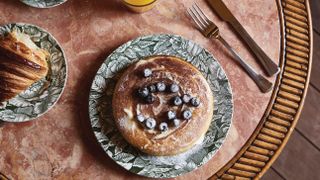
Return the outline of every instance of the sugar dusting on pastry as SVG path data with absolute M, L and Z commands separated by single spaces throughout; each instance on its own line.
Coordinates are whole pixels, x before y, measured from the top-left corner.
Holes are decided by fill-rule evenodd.
M 171 129 L 163 133 L 158 134 L 154 137 L 152 139 L 156 140 L 168 137 L 171 133 L 175 131 L 177 128 L 173 129 Z
M 133 116 L 133 114 L 131 109 L 124 108 L 123 110 L 126 114 L 126 116 L 121 118 L 120 119 L 120 124 L 119 122 L 120 127 L 128 130 L 134 131 L 136 127 L 135 123 L 134 122 L 133 120 L 132 122 Z
M 205 136 L 201 136 L 192 148 L 191 148 L 187 151 L 176 155 L 170 156 L 146 156 L 146 160 L 150 161 L 151 164 L 156 164 L 154 165 L 166 163 L 170 162 L 170 164 L 175 164 L 175 168 L 178 169 L 187 165 L 188 161 L 194 154 L 194 153 L 199 151 L 203 148 L 202 145 Z

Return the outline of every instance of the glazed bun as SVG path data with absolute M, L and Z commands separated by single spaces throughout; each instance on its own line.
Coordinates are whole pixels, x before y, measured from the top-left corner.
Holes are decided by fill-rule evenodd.
M 206 80 L 198 69 L 187 62 L 176 57 L 168 56 L 155 56 L 146 59 L 140 60 L 126 69 L 118 81 L 116 86 L 112 104 L 115 123 L 123 137 L 133 146 L 141 151 L 151 155 L 159 155 L 164 156 L 171 155 L 175 155 L 186 151 L 195 145 L 205 134 L 210 126 L 213 114 L 213 97 L 212 92 Z

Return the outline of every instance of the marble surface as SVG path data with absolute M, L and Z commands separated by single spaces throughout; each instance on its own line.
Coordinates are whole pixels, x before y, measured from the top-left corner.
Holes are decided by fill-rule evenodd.
M 88 114 L 88 96 L 91 83 L 97 70 L 106 57 L 117 47 L 123 43 L 138 36 L 157 33 L 171 33 L 181 35 L 198 43 L 209 50 L 218 60 L 224 68 L 230 80 L 233 90 L 235 106 L 233 124 L 226 140 L 222 147 L 211 161 L 197 170 L 176 179 L 206 179 L 211 176 L 230 160 L 240 149 L 253 132 L 264 113 L 272 93 L 262 94 L 251 79 L 244 72 L 230 57 L 227 52 L 218 41 L 205 39 L 194 27 L 185 12 L 194 0 L 176 0 L 170 1 L 160 0 L 158 5 L 151 11 L 141 14 L 135 14 L 128 11 L 118 0 L 71 0 L 60 6 L 50 9 L 37 9 L 29 7 L 15 0 L 1 0 L 0 5 L 0 10 L 3 14 L 0 18 L 0 24 L 15 22 L 23 22 L 37 25 L 47 30 L 55 36 L 65 50 L 68 59 L 69 69 L 69 77 L 66 89 L 57 105 L 45 115 L 31 122 L 16 124 L 2 124 L 0 128 L 0 171 L 10 178 L 15 179 L 109 179 L 138 179 L 142 178 L 124 170 L 107 157 L 97 143 L 90 128 Z M 226 4 L 256 41 L 276 63 L 279 59 L 280 43 L 280 28 L 276 1 L 264 1 L 256 0 L 240 1 L 225 0 Z M 259 65 L 246 47 L 228 25 L 220 20 L 209 8 L 203 0 L 197 0 L 198 3 L 205 11 L 219 26 L 224 37 L 258 72 L 263 73 Z M 269 79 L 274 81 L 275 77 Z

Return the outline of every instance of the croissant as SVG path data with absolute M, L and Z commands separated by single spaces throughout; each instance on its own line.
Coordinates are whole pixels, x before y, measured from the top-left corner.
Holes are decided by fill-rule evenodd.
M 20 93 L 25 90 L 34 83 L 38 81 L 46 76 L 48 72 L 48 65 L 46 60 L 49 56 L 49 53 L 45 50 L 39 48 L 31 39 L 28 35 L 15 31 L 13 31 L 5 36 L 0 38 L 0 102 L 4 102 L 14 97 Z

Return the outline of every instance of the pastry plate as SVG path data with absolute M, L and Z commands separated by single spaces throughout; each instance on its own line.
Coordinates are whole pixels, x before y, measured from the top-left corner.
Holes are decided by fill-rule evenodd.
M 41 8 L 51 8 L 62 4 L 68 0 L 19 0 L 22 2 L 27 5 L 32 6 L 30 7 Z
M 98 71 L 91 87 L 89 98 L 89 112 L 92 128 L 96 137 L 106 154 L 118 164 L 133 173 L 143 176 L 157 178 L 169 178 L 178 176 L 196 169 L 210 160 L 221 146 L 226 137 L 231 125 L 233 110 L 233 102 L 232 91 L 227 77 L 224 71 L 218 62 L 208 51 L 191 41 L 176 35 L 161 34 L 141 37 L 134 40 L 130 41 L 116 49 L 104 62 Z M 115 85 L 120 72 L 131 64 L 146 57 L 155 55 L 169 55 L 179 57 L 192 64 L 199 69 L 207 80 L 210 86 L 214 96 L 214 116 L 210 127 L 204 138 L 191 149 L 184 153 L 174 156 L 152 156 L 142 153 L 135 149 L 126 142 L 118 131 L 114 123 L 112 112 L 112 98 Z
M 4 103 L 0 104 L 0 120 L 7 122 L 23 122 L 31 120 L 37 118 L 42 115 L 46 113 L 49 109 L 53 107 L 60 97 L 64 89 L 66 83 L 67 75 L 67 65 L 65 56 L 63 51 L 61 47 L 58 43 L 53 36 L 44 30 L 36 26 L 28 24 L 20 23 L 15 23 L 11 24 L 0 26 L 0 36 L 5 34 L 14 30 L 28 34 L 38 47 L 45 49 L 50 53 L 49 66 L 49 72 L 47 76 L 43 79 L 37 82 L 32 85 L 25 91 L 21 93 L 14 98 Z

